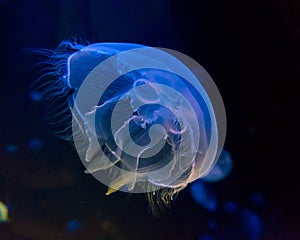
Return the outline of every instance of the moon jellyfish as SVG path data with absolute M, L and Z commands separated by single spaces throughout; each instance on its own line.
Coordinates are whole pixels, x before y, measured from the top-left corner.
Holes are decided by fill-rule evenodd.
M 183 54 L 170 49 L 154 48 L 132 43 L 105 43 L 83 44 L 74 40 L 62 42 L 56 50 L 36 50 L 45 60 L 41 62 L 40 76 L 36 83 L 35 93 L 46 103 L 47 117 L 54 127 L 55 133 L 64 139 L 73 142 L 79 156 L 86 169 L 86 173 L 91 174 L 102 183 L 108 186 L 107 195 L 117 191 L 136 193 L 145 193 L 150 204 L 150 208 L 154 213 L 169 205 L 179 191 L 185 188 L 187 184 L 207 174 L 215 164 L 215 160 L 221 152 L 225 138 L 226 122 L 224 106 L 218 90 L 208 73 L 194 60 Z
M 227 177 L 230 173 L 232 171 L 233 165 L 231 156 L 229 152 L 225 150 L 223 150 L 217 161 L 211 171 L 202 179 L 208 182 L 215 182 L 220 181 Z

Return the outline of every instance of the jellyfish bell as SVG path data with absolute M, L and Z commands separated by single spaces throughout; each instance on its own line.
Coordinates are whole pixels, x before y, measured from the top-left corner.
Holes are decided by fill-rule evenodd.
M 221 151 L 225 136 L 226 123 L 225 112 L 222 100 L 217 89 L 209 75 L 191 59 L 184 55 L 168 49 L 152 48 L 138 44 L 124 43 L 96 43 L 85 46 L 72 42 L 65 41 L 54 51 L 44 54 L 49 58 L 48 67 L 51 71 L 42 75 L 38 82 L 42 82 L 41 88 L 48 103 L 54 124 L 58 127 L 60 136 L 73 142 L 80 158 L 86 168 L 86 172 L 91 174 L 97 179 L 108 186 L 107 196 L 117 190 L 138 193 L 145 192 L 153 209 L 170 203 L 176 194 L 191 182 L 206 174 L 214 164 L 216 158 Z

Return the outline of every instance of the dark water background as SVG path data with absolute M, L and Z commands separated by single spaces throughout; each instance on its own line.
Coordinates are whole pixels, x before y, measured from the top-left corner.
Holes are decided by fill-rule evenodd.
M 0 200 L 9 206 L 9 222 L 0 226 L 0 240 L 19 239 L 206 239 L 300 239 L 299 198 L 299 120 L 297 116 L 299 109 L 300 70 L 299 65 L 300 37 L 300 2 L 295 0 L 227 1 L 223 0 L 205 1 L 154 1 L 40 0 L 1 0 L 0 5 L 1 116 L 0 121 Z M 227 112 L 228 130 L 225 146 L 231 153 L 234 163 L 234 170 L 228 178 L 212 185 L 218 198 L 218 208 L 213 214 L 193 202 L 187 187 L 172 205 L 171 211 L 156 219 L 147 212 L 147 203 L 144 196 L 119 193 L 105 197 L 106 188 L 92 177 L 83 173 L 83 167 L 72 147 L 52 134 L 51 128 L 42 118 L 41 109 L 32 102 L 28 94 L 35 75 L 32 69 L 33 60 L 22 54 L 22 49 L 43 47 L 53 49 L 63 40 L 80 34 L 96 42 L 131 42 L 174 49 L 190 56 L 200 63 L 210 74 L 221 92 Z M 242 224 L 241 216 L 245 208 L 257 213 L 263 223 L 261 238 L 250 237 Z M 226 213 L 222 206 L 228 200 L 236 201 L 238 208 L 235 214 Z M 254 192 L 265 198 L 260 207 L 249 200 Z M 34 147 L 32 139 L 41 139 L 42 147 Z M 7 150 L 10 145 L 17 146 L 15 151 Z M 74 230 L 70 225 L 73 219 Z M 216 223 L 211 227 L 210 222 Z

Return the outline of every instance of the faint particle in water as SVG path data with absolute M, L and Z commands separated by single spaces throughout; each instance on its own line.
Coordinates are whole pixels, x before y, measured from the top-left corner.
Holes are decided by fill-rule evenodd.
M 212 236 L 214 235 L 208 234 L 204 234 L 202 235 L 197 239 L 200 240 L 214 240 L 216 239 Z
M 108 235 L 110 235 L 116 237 L 116 235 L 118 232 L 118 226 L 113 222 L 109 220 L 103 220 L 105 221 L 101 222 L 101 229 Z
M 8 209 L 6 205 L 2 202 L 0 200 L 0 223 L 4 223 L 8 221 Z
M 6 154 L 13 154 L 17 152 L 17 146 L 13 144 L 8 144 L 5 146 L 5 150 Z
M 204 181 L 211 182 L 215 182 L 220 181 L 227 177 L 230 173 L 231 172 L 233 167 L 233 163 L 231 155 L 228 151 L 224 150 L 223 150 L 221 154 L 216 163 L 206 176 L 202 178 Z
M 33 138 L 28 141 L 28 145 L 29 149 L 33 150 L 31 151 L 36 151 L 40 150 L 43 146 L 43 141 L 40 139 L 37 138 Z
M 42 98 L 42 93 L 41 93 L 37 91 L 33 91 L 35 90 L 31 91 L 29 94 L 29 97 L 32 101 L 37 102 L 39 102 Z
M 226 201 L 223 206 L 223 207 L 225 211 L 225 212 L 229 213 L 233 214 L 231 213 L 236 213 L 238 209 L 237 203 L 233 201 Z
M 190 189 L 191 195 L 194 201 L 201 206 L 207 210 L 211 212 L 214 212 L 217 208 L 217 200 L 214 194 L 213 190 L 209 184 L 204 182 L 201 180 L 197 180 L 192 183 L 191 184 Z
M 107 195 L 119 190 L 134 193 L 146 193 L 152 211 L 169 205 L 176 195 L 190 183 L 203 176 L 215 164 L 215 160 L 220 153 L 224 143 L 226 128 L 226 117 L 222 99 L 217 88 L 208 73 L 197 63 L 187 56 L 169 49 L 160 49 L 132 43 L 96 43 L 87 45 L 74 39 L 70 41 L 63 41 L 55 51 L 45 49 L 34 51 L 46 58 L 40 77 L 36 83 L 36 91 L 42 92 L 42 102 L 46 103 L 47 117 L 54 127 L 56 134 L 66 140 L 73 141 L 80 158 L 89 173 L 108 187 Z M 213 204 L 209 208 L 214 209 Z
M 265 206 L 265 198 L 262 194 L 258 193 L 252 193 L 250 196 L 250 201 L 254 206 L 259 207 L 260 207 L 260 208 Z
M 81 229 L 81 224 L 79 220 L 77 219 L 73 219 L 69 221 L 66 223 L 66 227 L 67 233 L 68 231 L 70 233 L 75 232 Z
M 217 224 L 216 221 L 212 220 L 209 220 L 207 224 L 207 227 L 211 230 L 215 230 L 217 228 Z
M 258 214 L 250 210 L 246 209 L 242 211 L 242 215 L 243 229 L 248 240 L 257 240 L 261 239 L 262 232 L 263 228 L 263 224 L 261 219 Z

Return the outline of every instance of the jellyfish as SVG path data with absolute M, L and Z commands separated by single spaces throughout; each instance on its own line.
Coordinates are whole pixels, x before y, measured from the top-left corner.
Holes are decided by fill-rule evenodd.
M 53 126 L 54 132 L 60 137 L 73 143 L 78 155 L 86 169 L 85 172 L 91 174 L 99 181 L 108 186 L 107 195 L 120 191 L 135 193 L 145 193 L 150 204 L 150 209 L 154 214 L 170 204 L 177 194 L 191 182 L 207 174 L 213 167 L 224 143 L 226 124 L 225 110 L 218 90 L 209 75 L 197 62 L 183 54 L 169 49 L 155 48 L 133 43 L 90 43 L 74 39 L 64 41 L 54 50 L 41 49 L 33 51 L 44 58 L 40 63 L 39 77 L 34 85 L 34 92 L 46 106 L 46 117 Z

